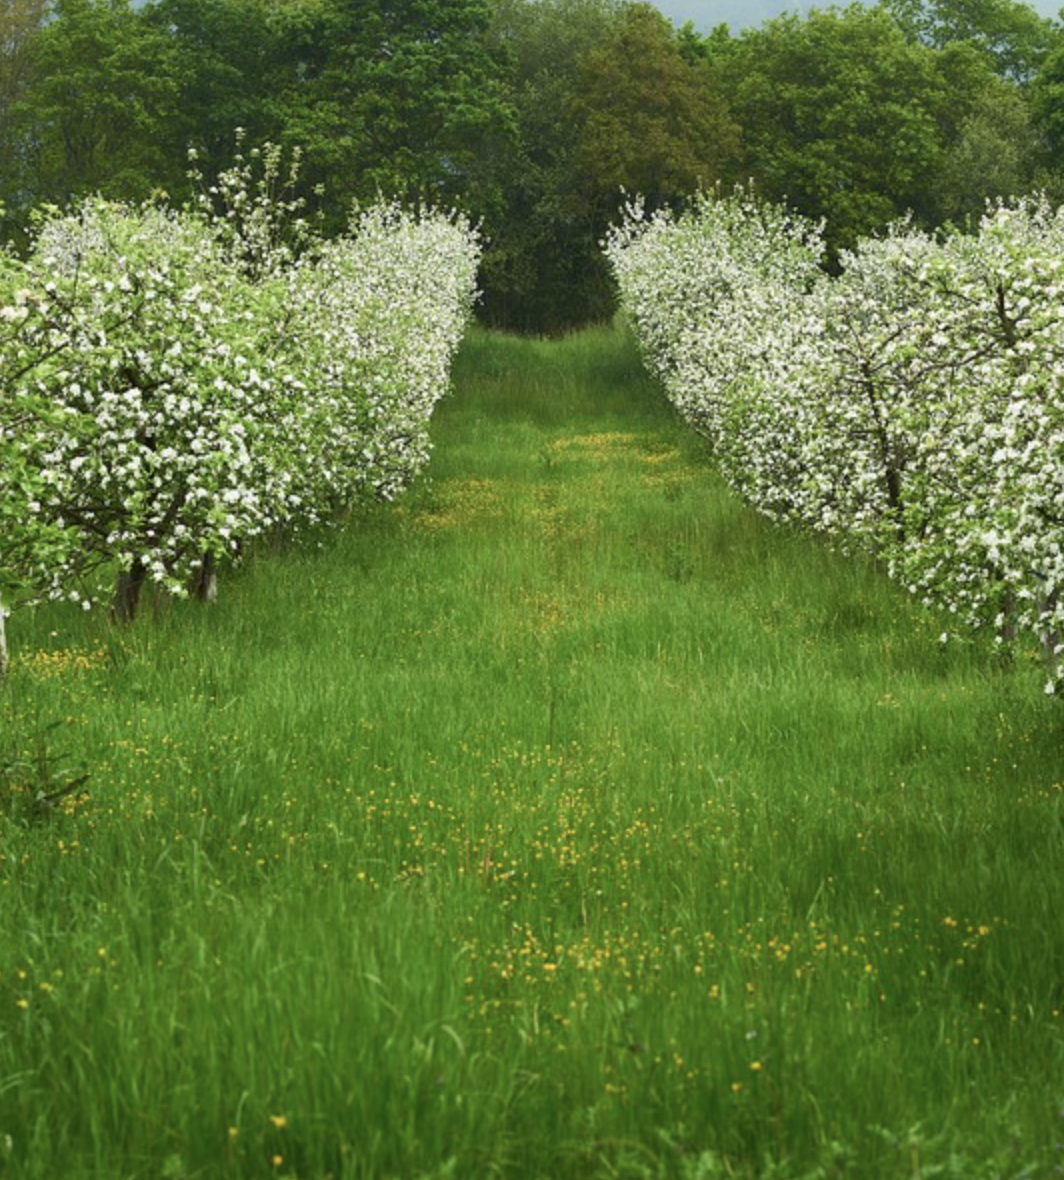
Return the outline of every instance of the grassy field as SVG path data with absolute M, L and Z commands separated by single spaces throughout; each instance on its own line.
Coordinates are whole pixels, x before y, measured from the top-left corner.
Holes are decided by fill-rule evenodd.
M 939 626 L 871 568 L 769 527 L 731 500 L 698 445 L 671 416 L 622 334 L 605 330 L 547 343 L 473 333 L 459 357 L 456 394 L 440 409 L 432 469 L 401 505 L 371 512 L 326 542 L 263 555 L 225 582 L 216 608 L 180 604 L 121 633 L 92 617 L 51 608 L 11 619 L 14 668 L 0 699 L 0 1178 L 18 1180 L 250 1178 L 412 1180 L 772 1177 L 1056 1177 L 1064 1162 L 1064 717 L 1034 665 L 1001 666 L 983 651 L 938 646 Z

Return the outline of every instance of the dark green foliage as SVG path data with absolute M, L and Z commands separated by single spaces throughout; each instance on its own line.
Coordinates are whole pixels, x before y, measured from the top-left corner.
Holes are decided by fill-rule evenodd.
M 173 162 L 165 151 L 165 132 L 177 115 L 178 100 L 172 44 L 129 0 L 57 0 L 47 21 L 32 40 L 29 56 L 30 79 L 16 113 L 25 164 L 23 202 L 61 202 L 96 191 L 115 197 L 146 198 L 156 187 L 165 187 L 174 176 Z
M 20 161 L 17 177 L 10 163 L 1 166 L 0 191 L 13 191 L 20 207 L 96 192 L 138 199 L 161 187 L 174 196 L 185 191 L 185 152 L 193 145 L 209 175 L 231 164 L 237 127 L 254 143 L 273 138 L 303 148 L 307 186 L 327 185 L 329 223 L 345 227 L 352 200 L 389 196 L 460 205 L 479 213 L 491 207 L 495 150 L 512 135 L 501 62 L 487 41 L 490 11 L 483 0 L 382 0 L 354 5 L 335 0 L 275 6 L 260 0 L 162 0 L 135 8 L 126 0 L 58 0 L 50 21 L 28 37 L 26 79 L 8 87 L 0 68 L 0 105 L 14 94 L 16 123 L 5 129 L 14 146 L 7 159 Z
M 492 154 L 509 135 L 510 116 L 500 62 L 488 40 L 489 10 L 484 0 L 379 0 L 359 5 L 327 0 L 318 6 L 296 5 L 278 12 L 278 31 L 285 54 L 276 100 L 282 113 L 286 135 L 305 149 L 308 177 L 327 184 L 334 204 L 344 206 L 353 198 L 369 199 L 378 194 L 476 207 L 490 200 Z
M 18 205 L 28 160 L 21 128 L 25 98 L 32 76 L 32 46 L 45 17 L 45 0 L 0 0 L 0 231 L 4 230 L 8 215 L 4 206 Z
M 952 41 L 937 49 L 911 37 L 883 6 L 872 10 L 854 3 L 845 9 L 813 10 L 806 18 L 787 14 L 729 41 L 718 37 L 705 41 L 705 55 L 718 62 L 732 110 L 744 130 L 747 171 L 767 198 L 788 202 L 809 217 L 826 220 L 828 241 L 835 249 L 845 247 L 911 210 L 925 225 L 980 207 L 987 196 L 1012 195 L 1029 185 L 1029 160 L 1017 160 L 1007 174 L 989 178 L 975 171 L 974 160 L 985 157 L 985 146 L 1014 136 L 1024 116 L 1014 107 L 1015 88 L 998 77 L 985 53 L 970 42 Z
M 265 0 L 160 0 L 148 10 L 150 21 L 171 39 L 179 106 L 165 133 L 168 157 L 182 162 L 187 148 L 195 146 L 204 172 L 213 176 L 232 163 L 235 128 L 242 128 L 247 139 L 254 143 L 277 139 L 285 123 L 274 94 L 282 72 L 282 39 Z
M 1031 85 L 1029 92 L 1030 113 L 1035 127 L 1042 138 L 1054 175 L 1059 176 L 1064 165 L 1064 44 L 1059 44 L 1048 57 Z
M 1016 87 L 1003 82 L 993 82 L 961 122 L 956 136 L 943 154 L 934 184 L 929 190 L 938 219 L 947 220 L 962 226 L 978 220 L 988 199 L 1006 198 L 1039 188 L 1060 192 L 1060 181 L 1048 171 L 1045 144 L 1033 120 L 1030 105 Z
M 650 4 L 619 4 L 611 0 L 497 0 L 495 32 L 512 60 L 512 81 L 520 145 L 507 195 L 507 212 L 485 270 L 485 319 L 508 327 L 553 332 L 609 316 L 613 310 L 612 288 L 600 254 L 599 241 L 627 193 L 642 192 L 654 203 L 677 202 L 730 171 L 738 156 L 739 130 L 731 118 L 706 62 L 685 52 L 683 40 Z
M 935 48 L 943 48 L 951 44 L 964 43 L 974 46 L 984 53 L 1000 76 L 1018 82 L 1026 82 L 1037 72 L 1058 39 L 1058 32 L 1051 20 L 1039 16 L 1030 5 L 1019 0 L 881 0 L 881 4 L 894 18 L 910 39 Z
M 621 190 L 639 192 L 654 205 L 666 204 L 699 188 L 711 187 L 734 167 L 740 144 L 740 132 L 719 92 L 708 62 L 683 57 L 675 32 L 650 4 L 629 7 L 613 33 L 581 59 L 569 110 L 579 130 L 576 159 L 579 188 L 590 207 L 615 215 Z
M 553 332 L 605 317 L 612 311 L 612 289 L 598 250 L 596 223 L 574 191 L 578 130 L 568 112 L 582 58 L 605 40 L 621 18 L 618 0 L 495 0 L 492 34 L 509 64 L 509 83 L 518 131 L 504 190 L 505 212 L 489 229 L 489 248 L 484 262 L 482 316 L 489 322 L 524 331 Z

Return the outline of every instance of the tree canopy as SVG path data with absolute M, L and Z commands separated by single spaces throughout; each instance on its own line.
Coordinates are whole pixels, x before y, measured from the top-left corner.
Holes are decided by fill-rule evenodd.
M 1027 82 L 1035 75 L 1052 49 L 1058 34 L 1053 21 L 1039 16 L 1031 6 L 1018 0 L 880 0 L 883 6 L 910 39 L 938 49 L 961 42 L 974 46 L 985 54 L 1002 77 L 1018 82 Z
M 613 213 L 622 189 L 636 190 L 655 203 L 666 203 L 681 195 L 717 183 L 737 155 L 741 136 L 706 61 L 689 61 L 679 53 L 675 32 L 651 5 L 633 5 L 625 10 L 615 29 L 580 59 L 575 89 L 568 107 L 579 130 L 576 166 L 589 203 L 603 202 Z
M 935 218 L 936 184 L 945 157 L 983 95 L 999 81 L 978 52 L 955 43 L 937 50 L 911 40 L 886 10 L 853 4 L 846 8 L 782 16 L 712 51 L 720 58 L 733 113 L 745 131 L 745 169 L 770 199 L 788 201 L 809 217 L 826 220 L 829 244 L 842 247 L 911 209 L 924 219 Z

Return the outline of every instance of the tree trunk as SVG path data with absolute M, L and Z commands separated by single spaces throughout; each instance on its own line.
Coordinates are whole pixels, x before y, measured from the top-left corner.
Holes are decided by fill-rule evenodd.
M 1051 673 L 1055 675 L 1060 666 L 1061 658 L 1058 649 L 1062 641 L 1061 631 L 1048 621 L 1054 616 L 1058 600 L 1057 590 L 1042 594 L 1038 603 L 1040 620 L 1043 624 L 1039 636 L 1044 660 Z
M 0 598 L 0 683 L 4 680 L 7 674 L 9 665 L 9 659 L 6 634 L 6 612 L 4 607 L 2 598 Z
M 203 556 L 202 563 L 190 581 L 189 586 L 189 592 L 199 601 L 214 604 L 217 600 L 217 578 L 214 554 L 208 551 Z
M 112 619 L 123 626 L 133 622 L 137 613 L 141 591 L 146 581 L 146 571 L 143 565 L 137 564 L 128 571 L 121 572 L 118 577 L 111 612 Z

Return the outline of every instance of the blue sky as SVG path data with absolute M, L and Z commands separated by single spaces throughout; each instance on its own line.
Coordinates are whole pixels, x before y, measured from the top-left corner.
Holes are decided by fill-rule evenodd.
M 798 0 L 654 0 L 654 4 L 679 26 L 690 19 L 700 31 L 705 32 L 722 23 L 727 24 L 734 33 L 747 26 L 758 27 L 764 20 L 787 11 L 806 11 L 812 4 Z M 1057 17 L 1064 0 L 1035 0 L 1029 5 L 1043 16 Z M 825 0 L 818 7 L 828 7 L 829 3 Z

